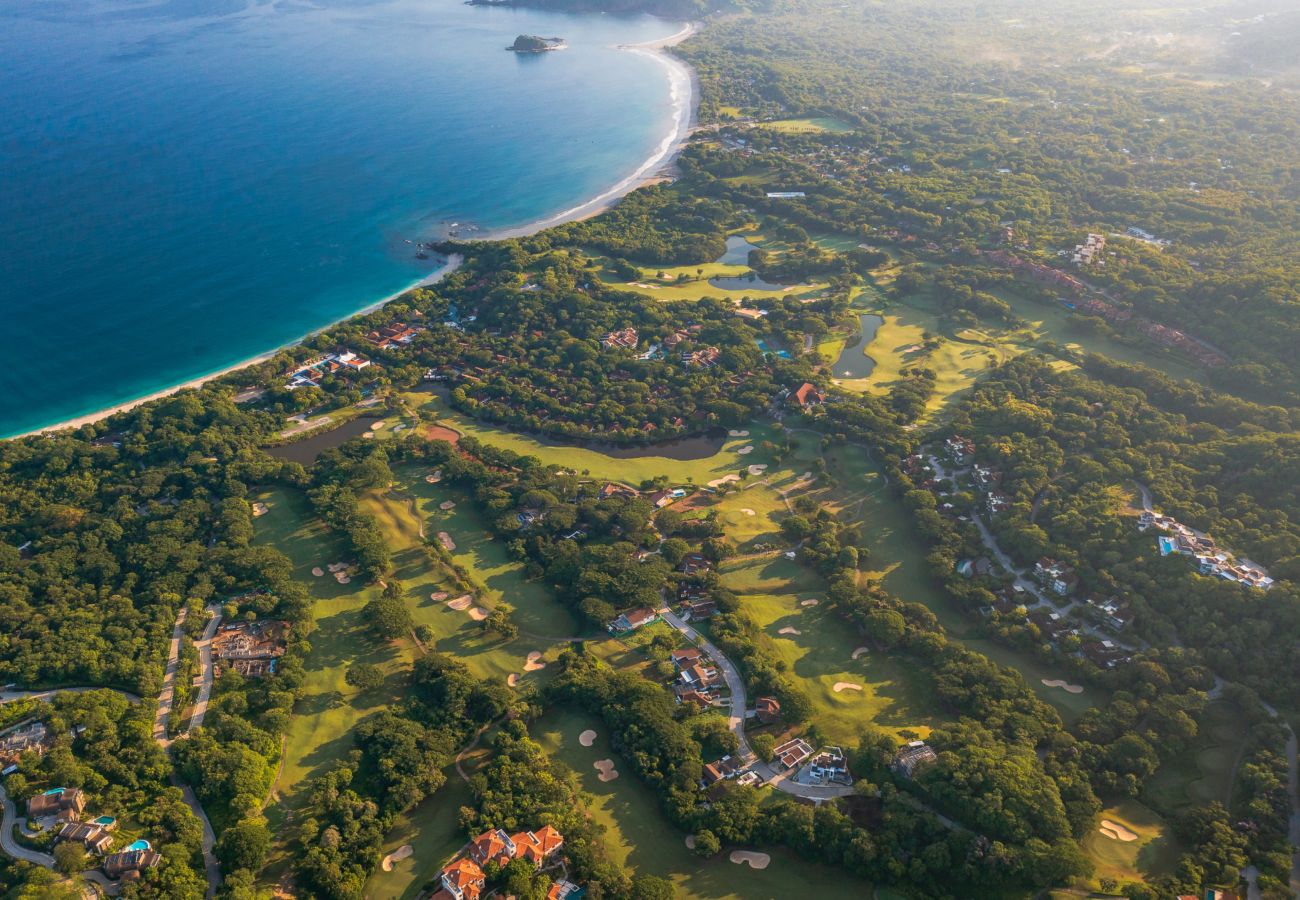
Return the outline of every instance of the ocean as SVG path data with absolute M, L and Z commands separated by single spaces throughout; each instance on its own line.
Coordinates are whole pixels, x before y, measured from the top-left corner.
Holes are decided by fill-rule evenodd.
M 434 237 L 454 222 L 495 230 L 545 220 L 612 188 L 656 153 L 675 121 L 668 70 L 650 55 L 616 48 L 675 34 L 682 24 L 646 17 L 565 14 L 465 5 L 457 0 L 331 0 L 250 3 L 243 0 L 12 0 L 0 7 L 0 326 L 5 354 L 0 370 L 0 436 L 10 436 L 128 401 L 222 369 L 299 338 L 409 285 L 430 270 L 409 242 Z M 532 56 L 505 51 L 519 33 L 564 37 L 568 49 Z

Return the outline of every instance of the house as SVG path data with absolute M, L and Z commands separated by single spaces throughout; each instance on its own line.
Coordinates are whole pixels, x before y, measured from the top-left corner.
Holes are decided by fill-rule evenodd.
M 685 610 L 690 620 L 695 621 L 705 620 L 710 618 L 717 612 L 716 601 L 710 598 L 702 598 L 697 600 L 692 601 L 686 605 Z
M 637 329 L 629 327 L 624 329 L 607 333 L 601 340 L 602 347 L 606 349 L 622 349 L 633 350 L 638 346 L 639 340 Z
M 719 676 L 718 670 L 712 667 L 696 664 L 680 671 L 679 679 L 683 685 L 689 689 L 700 691 L 706 691 L 718 682 Z
M 517 849 L 515 858 L 522 858 L 530 861 L 539 869 L 563 847 L 564 839 L 561 833 L 549 824 L 536 831 L 520 832 L 510 837 Z
M 789 394 L 786 403 L 806 409 L 822 404 L 825 398 L 823 393 L 814 385 L 810 383 L 805 383 Z
M 703 657 L 702 653 L 697 647 L 690 647 L 673 651 L 670 655 L 671 660 L 679 672 L 689 668 L 699 663 Z
M 1009 508 L 1012 502 L 1012 497 L 1001 490 L 992 490 L 987 495 L 985 499 L 986 510 L 990 516 L 996 516 Z
M 0 774 L 6 775 L 16 771 L 22 754 L 28 752 L 43 755 L 51 738 L 44 723 L 37 721 L 11 730 L 0 739 Z
M 443 889 L 455 900 L 477 900 L 485 884 L 485 877 L 480 867 L 471 859 L 461 857 L 455 860 L 440 872 L 440 881 Z
M 514 858 L 518 849 L 510 837 L 503 829 L 487 830 L 475 838 L 470 842 L 469 856 L 478 866 L 483 866 L 492 861 L 503 867 Z
M 127 879 L 138 878 L 143 871 L 159 864 L 162 858 L 160 854 L 147 847 L 143 849 L 132 850 L 111 854 L 104 858 L 102 868 L 105 874 L 111 879 Z
M 755 702 L 755 717 L 760 724 L 770 724 L 779 720 L 781 708 L 778 700 L 773 697 L 758 697 Z
M 937 760 L 937 756 L 934 750 L 923 741 L 911 741 L 898 750 L 891 765 L 894 771 L 909 779 L 913 778 L 916 772 L 921 768 Z
M 79 788 L 68 788 L 58 787 L 30 798 L 27 802 L 27 819 L 34 820 L 67 814 L 71 814 L 70 818 L 78 817 L 84 809 L 86 801 L 84 793 Z
M 246 676 L 258 677 L 275 672 L 278 659 L 283 656 L 287 648 L 287 635 L 291 627 L 288 622 L 280 620 L 261 620 L 252 622 L 239 622 L 222 625 L 212 639 L 211 648 L 218 675 L 232 669 Z
M 661 509 L 671 504 L 676 498 L 673 491 L 665 489 L 650 494 L 647 498 L 656 509 Z
M 546 900 L 580 900 L 584 893 L 583 889 L 575 883 L 562 879 L 552 883 L 546 895 Z
M 1045 557 L 1036 562 L 1033 572 L 1036 578 L 1044 585 L 1059 595 L 1068 595 L 1078 586 L 1078 578 L 1070 567 L 1053 559 Z
M 841 748 L 837 747 L 829 747 L 820 751 L 809 760 L 805 772 L 810 779 L 821 783 L 834 782 L 849 784 L 852 780 L 849 771 L 846 757 Z
M 968 465 L 973 462 L 976 450 L 974 442 L 968 438 L 960 436 L 952 436 L 945 441 L 945 451 L 950 460 L 960 466 Z
M 717 364 L 721 356 L 721 352 L 716 346 L 711 346 L 695 351 L 683 351 L 681 360 L 689 366 L 709 368 Z
M 712 693 L 689 689 L 679 685 L 676 689 L 676 694 L 678 702 L 683 704 L 688 703 L 694 704 L 703 709 L 711 706 L 716 698 Z
M 400 322 L 396 322 L 370 332 L 365 336 L 368 341 L 380 349 L 387 350 L 410 344 L 417 334 L 425 329 Z
M 703 769 L 703 784 L 707 787 L 725 779 L 735 777 L 743 770 L 743 762 L 728 755 L 716 761 L 705 765 Z
M 610 482 L 606 482 L 599 490 L 597 496 L 597 500 L 606 500 L 614 498 L 625 499 L 631 500 L 639 497 L 639 492 L 632 488 L 621 484 Z
M 700 553 L 696 552 L 686 553 L 678 568 L 679 571 L 689 576 L 708 573 L 712 567 L 712 562 Z
M 98 854 L 104 854 L 112 845 L 112 837 L 110 833 L 110 827 L 95 822 L 89 823 L 68 822 L 63 825 L 58 833 L 59 840 L 77 842 L 82 844 L 88 851 Z
M 774 759 L 782 769 L 792 769 L 800 765 L 812 755 L 813 749 L 803 738 L 796 738 L 780 744 L 773 749 Z
M 623 633 L 635 630 L 659 619 L 658 613 L 651 609 L 644 607 L 626 611 L 619 615 L 609 626 L 609 630 L 614 633 Z

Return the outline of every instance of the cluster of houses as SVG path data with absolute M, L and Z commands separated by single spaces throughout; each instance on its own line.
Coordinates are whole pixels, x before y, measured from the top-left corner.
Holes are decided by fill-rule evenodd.
M 1047 589 L 1060 596 L 1067 596 L 1073 593 L 1079 585 L 1079 579 L 1073 568 L 1056 560 L 1046 557 L 1042 557 L 1036 563 L 1033 570 L 1034 578 Z
M 637 329 L 630 327 L 625 329 L 607 333 L 601 340 L 602 347 L 606 349 L 613 349 L 636 350 L 639 340 Z
M 1152 511 L 1144 511 L 1139 518 L 1139 529 L 1145 531 L 1153 527 L 1166 533 L 1157 540 L 1159 552 L 1164 556 L 1174 554 L 1190 556 L 1196 559 L 1200 573 L 1207 576 L 1216 577 L 1266 591 L 1275 583 L 1265 568 L 1248 560 L 1238 559 L 1232 554 L 1219 548 L 1212 538 L 1168 516 Z
M 1131 309 L 1120 307 L 1099 297 L 1090 297 L 1074 305 L 1068 305 L 1076 312 L 1101 318 L 1113 325 L 1119 325 L 1133 330 L 1155 343 L 1175 349 L 1207 368 L 1212 368 L 1224 365 L 1229 361 L 1224 354 L 1180 330 L 1163 325 L 1152 320 L 1135 314 Z
M 483 868 L 490 863 L 503 867 L 517 859 L 527 860 L 539 871 L 558 861 L 559 854 L 564 845 L 564 836 L 549 824 L 535 831 L 522 831 L 512 835 L 501 829 L 490 829 L 472 839 L 465 854 L 454 859 L 440 871 L 440 888 L 430 900 L 478 900 L 485 888 L 486 878 Z M 552 882 L 546 900 L 579 900 L 583 889 L 563 879 Z
M 289 623 L 281 620 L 260 620 L 260 621 L 223 624 L 212 638 L 211 649 L 218 677 L 228 671 L 235 671 L 247 677 L 260 677 L 275 673 L 278 662 L 287 649 L 287 638 L 290 627 Z
M 709 658 L 697 647 L 688 647 L 671 652 L 670 658 L 677 672 L 674 687 L 674 691 L 679 703 L 692 703 L 702 707 L 709 707 L 721 698 L 719 687 L 723 682 L 722 675 Z
M 1087 292 L 1087 286 L 1078 278 L 1047 265 L 1026 260 L 1008 251 L 1000 249 L 984 252 L 982 255 L 991 262 L 1011 269 L 1017 273 L 1026 276 L 1037 283 L 1061 290 L 1076 296 L 1081 296 Z
M 403 322 L 396 322 L 369 332 L 366 336 L 366 340 L 381 350 L 387 350 L 398 349 L 410 344 L 419 333 L 425 330 L 422 326 L 413 326 Z
M 303 387 L 319 387 L 322 379 L 330 376 L 355 374 L 371 366 L 372 362 L 350 350 L 343 350 L 313 358 L 285 374 L 288 380 L 286 386 L 290 391 Z
M 117 820 L 111 816 L 102 816 L 83 822 L 81 817 L 86 805 L 86 794 L 78 788 L 58 787 L 33 796 L 27 800 L 27 821 L 45 827 L 58 827 L 57 840 L 79 843 L 89 852 L 102 857 L 101 868 L 109 879 L 125 881 L 138 880 L 147 869 L 157 866 L 163 858 L 144 840 L 135 841 L 120 852 L 110 853 Z
M 17 771 L 21 755 L 25 753 L 34 753 L 42 756 L 51 742 L 52 738 L 45 724 L 39 721 L 34 721 L 7 731 L 0 739 L 0 775 L 7 775 Z
M 686 350 L 681 352 L 681 361 L 689 367 L 710 368 L 717 364 L 721 357 L 721 350 L 715 346 L 708 346 L 697 350 Z
M 1084 242 L 1074 248 L 1071 259 L 1073 263 L 1080 266 L 1092 265 L 1098 261 L 1106 246 L 1106 235 L 1090 233 Z
M 983 506 L 990 517 L 996 517 L 1010 507 L 1013 499 L 1001 489 L 1002 473 L 998 468 L 975 464 L 972 468 L 972 476 L 977 488 L 981 492 Z

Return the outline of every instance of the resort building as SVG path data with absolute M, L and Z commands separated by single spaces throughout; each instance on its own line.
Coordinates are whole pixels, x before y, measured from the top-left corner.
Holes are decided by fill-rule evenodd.
M 366 339 L 380 349 L 385 350 L 395 349 L 410 344 L 417 334 L 424 330 L 422 327 L 408 325 L 401 322 L 397 322 L 367 333 Z
M 291 390 L 306 386 L 320 387 L 320 380 L 328 376 L 356 373 L 372 365 L 371 361 L 349 350 L 343 350 L 315 358 L 287 373 L 288 381 L 286 387 Z
M 937 760 L 937 756 L 934 750 L 923 741 L 911 741 L 899 750 L 896 754 L 892 764 L 894 771 L 909 779 L 913 778 L 919 769 Z
M 638 346 L 639 338 L 637 329 L 629 327 L 624 329 L 607 333 L 601 340 L 602 347 L 606 349 L 619 349 L 634 350 Z
M 786 403 L 805 410 L 822 404 L 825 400 L 825 396 L 816 385 L 809 383 L 804 383 L 790 394 Z

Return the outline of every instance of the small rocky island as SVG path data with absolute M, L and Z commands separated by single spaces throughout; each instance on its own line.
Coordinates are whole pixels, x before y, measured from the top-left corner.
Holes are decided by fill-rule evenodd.
M 511 46 L 505 49 L 518 53 L 538 53 L 562 49 L 566 46 L 565 41 L 558 37 L 543 37 L 535 35 L 519 35 Z

